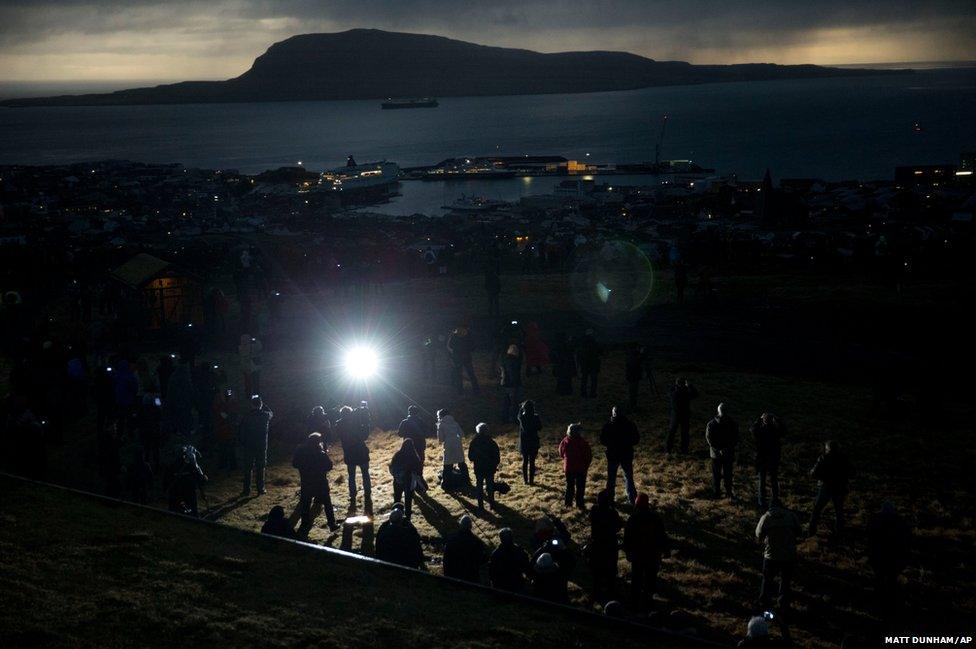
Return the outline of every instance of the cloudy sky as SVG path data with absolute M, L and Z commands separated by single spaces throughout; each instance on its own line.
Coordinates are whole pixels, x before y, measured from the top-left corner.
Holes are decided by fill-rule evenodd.
M 239 75 L 272 43 L 295 34 L 364 27 L 437 34 L 485 44 L 522 47 L 546 52 L 602 49 L 625 50 L 658 59 L 679 59 L 699 63 L 764 62 L 833 64 L 898 61 L 976 60 L 976 3 L 972 0 L 771 0 L 585 0 L 331 0 L 159 0 L 44 0 L 22 1 L 0 0 L 0 80 L 44 81 L 218 79 Z

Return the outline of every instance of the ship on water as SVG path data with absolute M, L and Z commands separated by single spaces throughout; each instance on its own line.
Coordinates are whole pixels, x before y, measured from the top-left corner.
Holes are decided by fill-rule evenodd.
M 399 183 L 400 169 L 397 163 L 382 161 L 360 164 L 350 155 L 345 166 L 324 171 L 321 176 L 319 186 L 321 190 L 336 193 L 344 203 L 361 202 L 368 202 L 385 199 L 396 194 Z
M 388 109 L 427 108 L 434 108 L 439 106 L 437 99 L 429 97 L 423 97 L 419 98 L 413 98 L 397 99 L 389 98 L 385 101 L 381 103 L 381 108 L 385 110 Z

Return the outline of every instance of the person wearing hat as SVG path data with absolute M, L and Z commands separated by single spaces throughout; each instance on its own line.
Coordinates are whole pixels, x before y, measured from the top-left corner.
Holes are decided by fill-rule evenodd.
M 387 519 L 379 528 L 376 538 L 376 558 L 381 560 L 411 568 L 421 569 L 424 563 L 424 559 L 420 535 L 412 523 L 406 519 L 402 503 L 395 503 Z
M 634 611 L 648 611 L 652 606 L 663 555 L 669 548 L 670 543 L 659 514 L 651 508 L 647 494 L 637 494 L 633 512 L 625 525 L 623 547 L 626 557 L 631 564 L 631 606 Z
M 531 577 L 532 583 L 532 596 L 555 603 L 568 604 L 568 583 L 559 566 L 554 560 L 551 554 L 543 553 L 538 556 L 533 565 Z
M 511 528 L 504 528 L 499 531 L 499 546 L 492 552 L 489 562 L 489 582 L 491 586 L 498 589 L 516 593 L 523 593 L 525 589 L 525 578 L 531 567 L 529 555 L 523 548 L 514 542 L 513 534 Z
M 489 560 L 487 548 L 484 543 L 472 532 L 473 522 L 470 516 L 465 515 L 460 518 L 458 530 L 447 537 L 444 547 L 443 562 L 444 576 L 480 584 L 480 568 Z
M 510 344 L 507 348 L 505 356 L 502 360 L 501 367 L 501 377 L 500 384 L 504 391 L 504 397 L 501 416 L 501 422 L 506 423 L 516 422 L 518 410 L 522 397 L 523 382 L 522 377 L 523 356 L 518 344 Z
M 737 422 L 730 416 L 726 404 L 720 403 L 717 408 L 717 414 L 706 426 L 705 438 L 709 448 L 709 453 L 711 460 L 713 491 L 716 498 L 721 496 L 720 486 L 724 483 L 725 495 L 730 499 L 734 499 L 733 482 L 733 467 L 739 431 Z

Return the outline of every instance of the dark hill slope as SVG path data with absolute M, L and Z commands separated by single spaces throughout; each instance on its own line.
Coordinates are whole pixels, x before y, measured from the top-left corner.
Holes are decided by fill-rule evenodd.
M 360 99 L 424 96 L 469 96 L 592 92 L 633 89 L 641 87 L 731 81 L 879 74 L 879 71 L 761 64 L 718 66 L 698 66 L 676 61 L 661 62 L 628 53 L 598 51 L 545 54 L 527 50 L 484 46 L 437 36 L 358 29 L 339 33 L 298 35 L 275 44 L 255 60 L 251 68 L 239 77 L 224 81 L 196 81 L 98 94 L 8 100 L 0 103 L 9 106 L 52 105 L 90 105 Z

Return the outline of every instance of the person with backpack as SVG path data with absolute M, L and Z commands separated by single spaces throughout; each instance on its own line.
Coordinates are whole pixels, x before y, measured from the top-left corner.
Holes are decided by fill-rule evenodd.
M 526 400 L 522 405 L 517 418 L 519 428 L 518 449 L 522 458 L 522 475 L 524 484 L 530 485 L 534 484 L 536 469 L 536 461 L 540 446 L 541 419 L 536 411 L 534 401 Z
M 619 406 L 612 406 L 610 419 L 604 426 L 601 432 L 600 441 L 605 448 L 608 470 L 607 489 L 611 498 L 615 500 L 616 485 L 618 468 L 623 470 L 629 503 L 633 503 L 637 492 L 633 474 L 634 447 L 639 443 L 640 435 L 636 425 L 625 414 Z
M 415 448 L 413 438 L 407 437 L 402 440 L 401 448 L 393 455 L 389 467 L 390 472 L 393 478 L 393 487 L 394 501 L 399 504 L 403 499 L 405 516 L 407 520 L 411 519 L 413 496 L 419 482 L 423 480 L 422 475 L 422 462 Z
M 487 490 L 487 499 L 490 507 L 494 508 L 495 474 L 500 463 L 500 450 L 497 443 L 491 437 L 487 423 L 482 422 L 476 425 L 476 433 L 469 445 L 468 458 L 472 463 L 476 479 L 478 508 L 484 511 L 485 490 Z
M 243 447 L 243 456 L 244 474 L 242 496 L 247 498 L 250 494 L 252 471 L 254 472 L 256 484 L 259 495 L 266 494 L 265 481 L 265 469 L 267 460 L 268 440 L 270 423 L 274 415 L 273 411 L 264 405 L 262 398 L 255 394 L 250 401 L 251 408 L 241 419 L 238 429 L 238 437 Z
M 340 417 L 335 426 L 339 440 L 343 449 L 343 460 L 347 467 L 349 494 L 349 512 L 356 511 L 356 496 L 357 492 L 356 477 L 356 469 L 361 470 L 363 485 L 364 507 L 367 514 L 372 513 L 371 482 L 369 472 L 370 453 L 366 443 L 370 430 L 370 422 L 369 411 L 363 406 L 355 410 L 348 406 L 343 406 L 339 412 Z
M 582 436 L 582 425 L 578 423 L 568 425 L 566 436 L 561 440 L 558 451 L 563 461 L 566 483 L 564 503 L 566 507 L 570 507 L 574 502 L 579 509 L 585 509 L 584 497 L 585 493 L 586 473 L 592 461 L 592 451 L 590 445 Z
M 721 402 L 717 408 L 717 414 L 706 426 L 705 438 L 709 448 L 709 454 L 711 459 L 712 481 L 714 497 L 719 498 L 721 494 L 720 487 L 724 481 L 725 495 L 730 499 L 734 499 L 733 480 L 733 469 L 739 430 L 737 422 L 729 415 L 727 405 Z
M 324 447 L 322 434 L 316 432 L 309 434 L 306 441 L 296 449 L 293 459 L 293 467 L 298 469 L 300 478 L 300 496 L 298 508 L 301 518 L 301 524 L 297 535 L 303 538 L 307 536 L 319 512 L 324 509 L 329 529 L 335 532 L 339 527 L 335 518 L 328 479 L 328 473 L 334 466 Z M 315 511 L 311 510 L 314 501 Z
M 625 524 L 623 547 L 627 559 L 631 564 L 631 605 L 633 611 L 648 611 L 652 606 L 663 555 L 669 550 L 670 544 L 662 519 L 656 511 L 651 508 L 647 494 L 638 494 L 635 500 L 634 511 Z
M 807 534 L 815 537 L 821 513 L 828 503 L 833 503 L 836 523 L 835 534 L 841 534 L 845 525 L 844 515 L 844 506 L 848 490 L 849 479 L 852 473 L 852 467 L 845 454 L 841 451 L 839 443 L 835 441 L 827 441 L 824 446 L 824 453 L 819 456 L 809 475 L 818 480 L 818 492 L 813 506 Z

